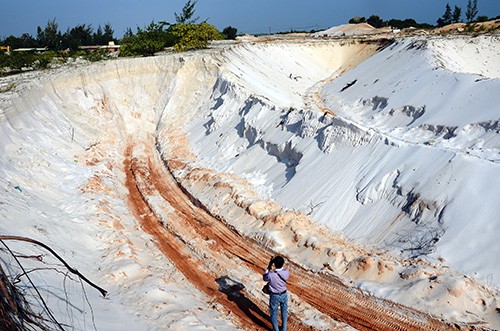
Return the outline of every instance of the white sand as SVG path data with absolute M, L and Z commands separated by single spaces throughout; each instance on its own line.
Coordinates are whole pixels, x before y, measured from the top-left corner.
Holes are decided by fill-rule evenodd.
M 196 291 L 138 228 L 134 217 L 128 209 L 122 161 L 127 136 L 141 142 L 154 134 L 167 153 L 166 136 L 179 123 L 185 123 L 191 149 L 196 153 L 200 165 L 247 179 L 259 195 L 247 199 L 274 199 L 284 207 L 310 213 L 313 220 L 353 241 L 331 256 L 313 256 L 311 247 L 328 246 L 330 235 L 313 228 L 298 229 L 308 241 L 306 249 L 297 249 L 279 232 L 269 233 L 279 249 L 315 270 L 330 265 L 332 271 L 366 291 L 456 321 L 486 321 L 492 328 L 500 328 L 498 293 L 500 283 L 499 244 L 500 149 L 499 122 L 498 37 L 481 37 L 472 42 L 468 39 L 400 40 L 362 63 L 371 52 L 370 46 L 351 43 L 253 43 L 194 53 L 142 59 L 121 59 L 70 70 L 61 70 L 19 82 L 13 90 L 1 94 L 0 123 L 0 232 L 31 237 L 46 242 L 112 294 L 105 300 L 92 290 L 87 290 L 98 330 L 137 329 L 207 330 L 234 329 L 231 319 L 209 306 L 210 298 Z M 54 299 L 54 311 L 64 322 L 74 324 L 76 330 L 91 329 L 91 316 L 75 310 L 68 318 L 66 305 Z M 47 286 L 64 298 L 58 273 L 44 276 Z M 88 312 L 78 285 L 67 292 Z M 215 207 L 222 203 L 206 192 L 193 192 Z M 424 253 L 421 265 L 409 265 L 403 258 Z M 234 220 L 241 232 L 257 230 Z M 336 117 L 321 113 L 325 110 L 335 113 Z M 381 274 L 378 264 L 388 266 Z

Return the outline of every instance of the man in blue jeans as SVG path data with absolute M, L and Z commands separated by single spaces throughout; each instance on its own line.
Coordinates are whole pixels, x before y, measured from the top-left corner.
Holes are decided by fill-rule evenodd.
M 270 296 L 269 301 L 270 315 L 273 331 L 280 331 L 278 324 L 278 308 L 280 305 L 282 324 L 281 331 L 286 331 L 287 327 L 288 305 L 288 297 L 286 283 L 289 277 L 289 271 L 283 268 L 285 261 L 282 256 L 276 256 L 270 260 L 268 267 L 263 275 L 263 281 L 269 282 Z

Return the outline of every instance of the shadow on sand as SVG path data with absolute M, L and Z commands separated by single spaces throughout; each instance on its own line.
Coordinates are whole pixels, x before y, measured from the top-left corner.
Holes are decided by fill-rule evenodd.
M 254 322 L 256 326 L 260 327 L 266 330 L 271 330 L 269 320 L 268 314 L 263 311 L 253 302 L 249 299 L 241 292 L 245 287 L 244 285 L 234 280 L 227 276 L 223 276 L 215 279 L 219 286 L 219 291 L 225 294 L 230 301 L 235 302 L 239 309 Z

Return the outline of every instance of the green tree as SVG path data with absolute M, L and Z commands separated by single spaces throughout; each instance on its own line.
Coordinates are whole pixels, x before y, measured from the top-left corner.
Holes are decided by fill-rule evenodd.
M 58 29 L 58 25 L 55 18 L 53 20 L 49 20 L 43 31 L 40 26 L 37 29 L 37 39 L 38 43 L 42 46 L 46 46 L 52 50 L 57 50 L 61 49 L 62 35 Z
M 94 32 L 92 36 L 93 44 L 98 45 L 106 45 L 110 42 L 115 40 L 114 35 L 113 37 L 114 32 L 112 28 L 111 27 L 110 23 L 107 23 L 104 28 L 104 29 L 99 25 L 96 31 L 97 32 Z
M 399 19 L 392 19 L 387 22 L 390 27 L 401 29 L 413 27 L 419 27 L 419 24 L 413 19 L 397 20 Z
M 467 7 L 465 15 L 468 23 L 472 22 L 475 18 L 477 16 L 478 12 L 477 0 L 468 0 Z
M 195 11 L 194 7 L 197 3 L 197 0 L 193 1 L 192 0 L 188 0 L 188 2 L 186 3 L 182 9 L 182 13 L 180 14 L 174 13 L 175 18 L 177 24 L 194 24 L 200 18 L 198 17 L 193 18 Z
M 224 36 L 225 34 L 226 39 L 232 39 L 232 40 L 236 39 L 237 33 L 237 29 L 231 26 L 227 26 L 229 27 L 224 28 L 222 32 L 223 34 Z
M 446 5 L 445 12 L 442 17 L 437 20 L 437 25 L 440 27 L 451 24 L 452 22 L 452 14 L 451 7 L 448 2 Z
M 353 24 L 364 23 L 366 22 L 366 18 L 364 17 L 354 16 L 356 17 L 351 18 L 348 23 Z
M 92 45 L 93 41 L 93 30 L 91 26 L 83 24 L 79 24 L 73 28 L 67 30 L 64 34 L 62 38 L 62 44 L 64 48 L 68 48 L 73 51 L 77 51 L 79 46 L 85 46 Z
M 111 24 L 109 22 L 105 24 L 104 29 L 103 40 L 106 44 L 110 42 L 111 41 L 115 42 L 116 40 L 114 36 L 114 31 L 112 28 Z
M 124 37 L 120 42 L 120 56 L 134 56 L 136 55 L 149 56 L 168 47 L 173 46 L 174 51 L 178 52 L 197 49 L 206 48 L 210 40 L 224 39 L 224 35 L 219 32 L 214 26 L 205 22 L 198 24 L 193 23 L 199 18 L 193 18 L 196 1 L 189 0 L 184 6 L 181 14 L 175 13 L 177 24 L 171 24 L 167 22 L 152 23 L 145 29 L 139 28 L 135 36 L 129 28 Z M 236 34 L 234 27 L 234 34 Z M 164 28 L 168 26 L 166 30 Z
M 452 16 L 452 21 L 453 23 L 457 23 L 460 22 L 461 14 L 462 9 L 459 7 L 455 5 L 454 8 L 454 10 Z
M 23 48 L 33 48 L 38 47 L 38 43 L 37 42 L 30 34 L 25 33 L 20 37 L 16 37 L 12 35 L 11 35 L 4 40 L 1 44 L 6 46 L 10 46 L 12 49 Z
M 205 22 L 198 24 L 177 24 L 172 27 L 172 34 L 176 39 L 176 43 L 174 46 L 174 51 L 177 52 L 206 48 L 210 40 L 216 40 L 223 39 L 223 35 L 212 25 Z
M 384 21 L 378 16 L 377 15 L 373 15 L 369 17 L 366 22 L 372 26 L 376 28 L 380 28 L 385 26 L 386 25 Z
M 134 34 L 131 28 L 129 27 L 128 27 L 125 32 L 124 35 L 124 37 L 130 37 L 134 36 Z
M 101 26 L 99 25 L 96 31 L 97 32 L 94 32 L 92 36 L 93 44 L 98 45 L 102 45 L 107 44 L 107 41 L 103 38 L 104 34 Z
M 451 8 L 449 4 L 447 2 L 445 12 L 442 17 L 438 18 L 436 22 L 437 22 L 437 26 L 440 27 L 444 26 L 450 23 L 451 19 Z

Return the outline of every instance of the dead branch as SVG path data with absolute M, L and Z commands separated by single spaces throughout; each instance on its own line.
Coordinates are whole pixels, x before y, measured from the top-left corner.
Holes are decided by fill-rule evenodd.
M 36 292 L 41 303 L 47 312 L 47 313 L 53 322 L 58 326 L 61 331 L 65 330 L 55 317 L 43 298 L 43 297 L 27 273 L 25 269 L 16 256 L 11 250 L 4 242 L 1 238 L 0 241 L 5 247 L 9 252 L 17 263 L 18 265 L 24 273 L 27 279 L 30 283 L 34 291 Z M 25 238 L 30 240 L 32 240 L 29 238 Z
M 73 279 L 66 273 L 54 267 L 46 267 L 44 268 L 35 268 L 28 270 L 26 270 L 22 273 L 15 275 L 12 280 L 13 284 L 16 284 L 20 282 L 22 277 L 27 275 L 33 272 L 48 271 L 54 271 L 57 273 L 64 275 L 74 281 L 76 280 L 74 279 Z
M 61 261 L 68 270 L 72 273 L 77 275 L 84 281 L 88 284 L 96 289 L 105 297 L 107 293 L 107 291 L 93 283 L 89 280 L 76 269 L 70 266 L 63 258 L 58 255 L 55 251 L 45 244 L 39 241 L 26 237 L 16 236 L 4 235 L 0 235 L 0 240 L 6 240 L 21 241 L 30 243 L 41 246 L 47 250 L 52 254 L 60 261 Z
M 7 282 L 8 278 L 1 265 L 0 266 L 0 288 L 2 292 L 5 299 L 6 299 L 9 306 L 12 312 L 16 315 L 18 315 L 18 308 L 14 300 L 15 300 L 12 296 L 13 291 L 10 282 Z
M 319 207 L 326 202 L 324 201 L 322 201 L 318 203 L 313 203 L 313 201 L 311 200 L 308 206 L 309 210 L 306 215 L 310 216 L 311 215 L 315 212 L 315 209 Z
M 435 245 L 445 233 L 445 229 L 437 227 L 431 227 L 425 224 L 423 224 L 414 234 L 406 236 L 398 240 L 399 242 L 408 243 L 409 247 L 401 249 L 401 253 L 407 252 L 411 252 L 410 258 L 415 258 L 422 255 L 426 255 L 431 253 L 435 250 Z

